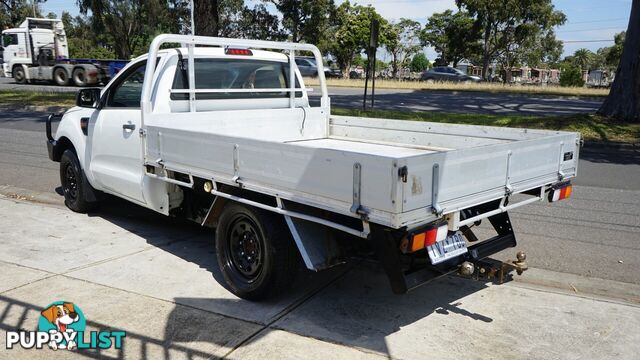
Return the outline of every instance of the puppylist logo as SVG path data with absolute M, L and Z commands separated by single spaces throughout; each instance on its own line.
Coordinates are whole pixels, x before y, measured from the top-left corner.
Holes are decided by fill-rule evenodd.
M 64 349 L 68 350 L 85 349 L 106 349 L 110 348 L 121 349 L 123 340 L 127 336 L 125 331 L 97 331 L 85 332 L 86 321 L 82 310 L 76 305 L 70 302 L 62 301 L 56 301 L 42 310 L 38 323 L 38 331 L 8 331 L 6 337 L 6 346 L 8 350 L 18 345 L 26 349 L 41 349 L 47 346 L 53 350 Z

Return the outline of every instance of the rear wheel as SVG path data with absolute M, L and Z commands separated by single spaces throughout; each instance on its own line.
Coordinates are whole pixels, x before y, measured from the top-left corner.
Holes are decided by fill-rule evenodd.
M 260 300 L 279 293 L 286 289 L 294 279 L 298 265 L 297 250 L 289 232 L 282 218 L 270 213 L 237 203 L 230 203 L 225 208 L 220 218 L 216 233 L 216 247 L 219 266 L 228 287 L 235 295 L 248 300 Z
M 85 69 L 81 67 L 78 67 L 73 70 L 72 76 L 74 83 L 78 86 L 83 87 L 87 85 L 87 80 L 86 73 Z
M 89 184 L 84 182 L 84 175 L 78 159 L 75 153 L 70 150 L 65 150 L 61 158 L 60 165 L 60 174 L 61 184 L 65 201 L 65 205 L 71 210 L 76 212 L 85 213 L 93 207 L 93 203 L 87 201 L 86 196 L 88 189 L 84 186 L 90 186 Z
M 61 68 L 63 67 L 59 67 L 54 70 L 53 74 L 53 78 L 56 84 L 60 86 L 65 86 L 69 84 L 69 76 L 66 70 L 67 69 Z
M 26 77 L 24 69 L 22 66 L 17 66 L 13 68 L 12 74 L 13 78 L 16 83 L 22 84 L 26 83 Z

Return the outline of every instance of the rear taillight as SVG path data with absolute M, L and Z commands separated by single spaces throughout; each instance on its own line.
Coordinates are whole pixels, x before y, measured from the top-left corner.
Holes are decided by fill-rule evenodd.
M 566 184 L 552 188 L 549 194 L 549 200 L 550 202 L 554 202 L 565 199 L 570 197 L 572 193 L 572 185 L 570 184 Z
M 410 253 L 418 251 L 446 239 L 448 232 L 448 226 L 446 222 L 439 222 L 424 230 L 418 231 L 420 232 L 411 233 L 401 241 L 401 251 L 404 253 Z

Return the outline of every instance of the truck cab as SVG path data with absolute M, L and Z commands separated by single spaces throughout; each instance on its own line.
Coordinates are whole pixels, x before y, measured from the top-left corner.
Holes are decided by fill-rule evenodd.
M 2 72 L 4 77 L 12 77 L 17 83 L 22 84 L 37 81 L 53 82 L 61 86 L 75 85 L 80 87 L 108 82 L 121 69 L 125 66 L 128 60 L 101 59 L 87 59 L 69 58 L 69 48 L 62 20 L 58 19 L 27 18 L 18 28 L 3 30 L 2 35 Z
M 57 59 L 69 58 L 69 54 L 66 34 L 61 20 L 57 19 L 48 19 L 28 18 L 17 28 L 7 29 L 2 31 L 3 72 L 5 77 L 10 77 L 14 75 L 15 69 L 24 68 L 16 80 L 19 83 L 27 79 L 22 76 L 27 76 L 24 65 L 31 66 L 37 65 L 46 66 L 50 66 L 54 65 Z

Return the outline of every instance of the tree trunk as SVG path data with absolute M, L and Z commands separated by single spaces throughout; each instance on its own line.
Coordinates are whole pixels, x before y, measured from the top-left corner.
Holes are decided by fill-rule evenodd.
M 488 80 L 488 71 L 490 63 L 490 56 L 489 45 L 491 33 L 491 23 L 490 18 L 487 17 L 484 32 L 483 50 L 483 54 L 482 77 L 484 81 Z
M 392 78 L 395 79 L 397 78 L 398 72 L 398 59 L 397 55 L 392 55 L 393 58 L 392 63 Z
M 218 36 L 219 15 L 218 8 L 218 0 L 194 0 L 194 11 L 195 33 L 196 35 L 207 36 Z
M 618 120 L 632 122 L 640 122 L 640 0 L 633 0 L 629 22 L 627 30 L 622 54 L 610 92 L 597 113 L 604 116 L 615 118 Z

